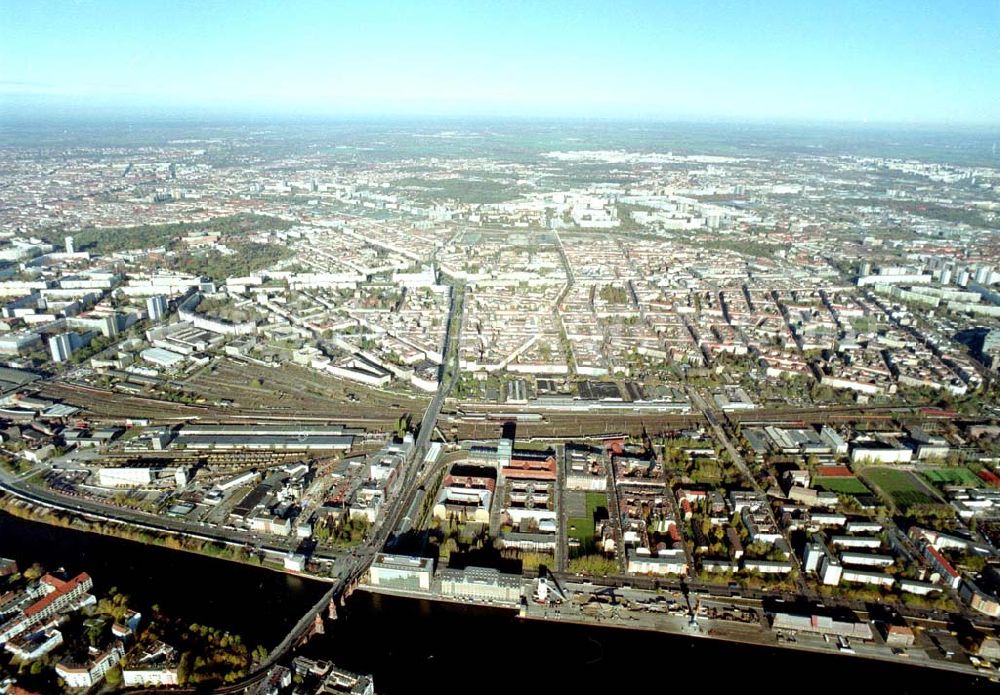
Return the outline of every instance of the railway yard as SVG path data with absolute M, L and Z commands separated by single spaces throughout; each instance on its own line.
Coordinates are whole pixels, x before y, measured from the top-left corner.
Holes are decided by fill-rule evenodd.
M 373 426 L 393 428 L 400 418 L 418 416 L 426 407 L 427 399 L 407 393 L 391 393 L 316 375 L 290 365 L 278 370 L 221 358 L 212 365 L 200 369 L 185 379 L 146 379 L 135 394 L 104 386 L 94 373 L 45 382 L 39 391 L 41 396 L 80 407 L 85 414 L 98 420 L 147 419 L 152 422 L 173 421 L 195 418 L 218 421 L 263 419 L 315 421 L 333 420 L 368 423 Z

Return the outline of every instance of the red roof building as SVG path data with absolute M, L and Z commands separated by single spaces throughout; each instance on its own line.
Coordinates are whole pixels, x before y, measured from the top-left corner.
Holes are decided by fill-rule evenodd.
M 555 480 L 557 476 L 557 463 L 555 458 L 551 455 L 544 458 L 512 458 L 510 464 L 502 469 L 503 476 L 509 479 Z
M 61 611 L 88 597 L 87 593 L 92 587 L 92 580 L 88 574 L 82 573 L 67 582 L 48 574 L 44 575 L 39 581 L 45 595 L 16 616 L 0 626 L 0 643 L 4 643 Z
M 48 574 L 44 575 L 39 581 L 52 588 L 44 597 L 24 610 L 26 616 L 40 619 L 59 610 L 74 599 L 79 597 L 92 587 L 92 580 L 88 573 L 82 573 L 67 582 Z

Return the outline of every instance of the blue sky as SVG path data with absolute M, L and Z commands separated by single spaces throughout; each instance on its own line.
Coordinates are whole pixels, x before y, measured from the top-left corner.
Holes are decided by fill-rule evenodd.
M 463 2 L 426 1 L 284 2 L 199 0 L 0 0 L 0 101 L 16 109 L 125 107 L 335 115 L 392 115 L 421 114 L 681 118 L 780 119 L 818 121 L 1000 124 L 1000 0 L 929 2 L 918 0 L 820 1 L 589 1 Z

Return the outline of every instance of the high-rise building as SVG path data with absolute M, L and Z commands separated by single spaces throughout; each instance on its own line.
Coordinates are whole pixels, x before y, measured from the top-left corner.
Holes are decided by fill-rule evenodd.
M 104 324 L 100 329 L 104 336 L 112 338 L 117 337 L 119 333 L 119 326 L 118 315 L 111 315 L 104 318 Z
M 803 555 L 803 569 L 807 572 L 814 572 L 818 570 L 821 561 L 825 554 L 823 545 L 819 543 L 813 542 L 806 545 Z
M 69 332 L 49 337 L 49 347 L 51 355 L 53 361 L 58 362 L 63 362 L 69 359 L 73 351 L 72 338 Z
M 148 316 L 151 321 L 158 321 L 167 315 L 167 303 L 165 298 L 159 294 L 148 298 L 146 304 Z
M 1000 371 L 1000 329 L 993 329 L 985 336 L 981 352 L 985 363 L 992 368 Z
M 71 236 L 65 236 L 65 251 L 67 254 L 71 254 L 75 253 L 75 249 L 74 238 Z
M 842 576 L 843 568 L 838 558 L 829 553 L 825 553 L 820 561 L 818 571 L 821 582 L 825 585 L 830 585 L 835 586 L 839 584 Z

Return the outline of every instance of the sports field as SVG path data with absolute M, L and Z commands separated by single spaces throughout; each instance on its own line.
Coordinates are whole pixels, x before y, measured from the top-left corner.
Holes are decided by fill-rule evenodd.
M 837 493 L 853 495 L 858 494 L 869 494 L 870 491 L 859 478 L 853 476 L 842 476 L 816 477 L 813 482 L 815 487 L 823 490 Z
M 909 471 L 886 468 L 869 468 L 864 473 L 864 477 L 891 498 L 898 509 L 904 512 L 912 505 L 939 502 L 934 497 L 931 490 Z
M 978 476 L 969 469 L 963 466 L 954 466 L 956 467 L 926 469 L 921 471 L 921 475 L 933 484 L 938 485 L 946 485 L 950 484 L 965 485 L 971 487 L 978 487 L 982 486 L 983 482 Z

